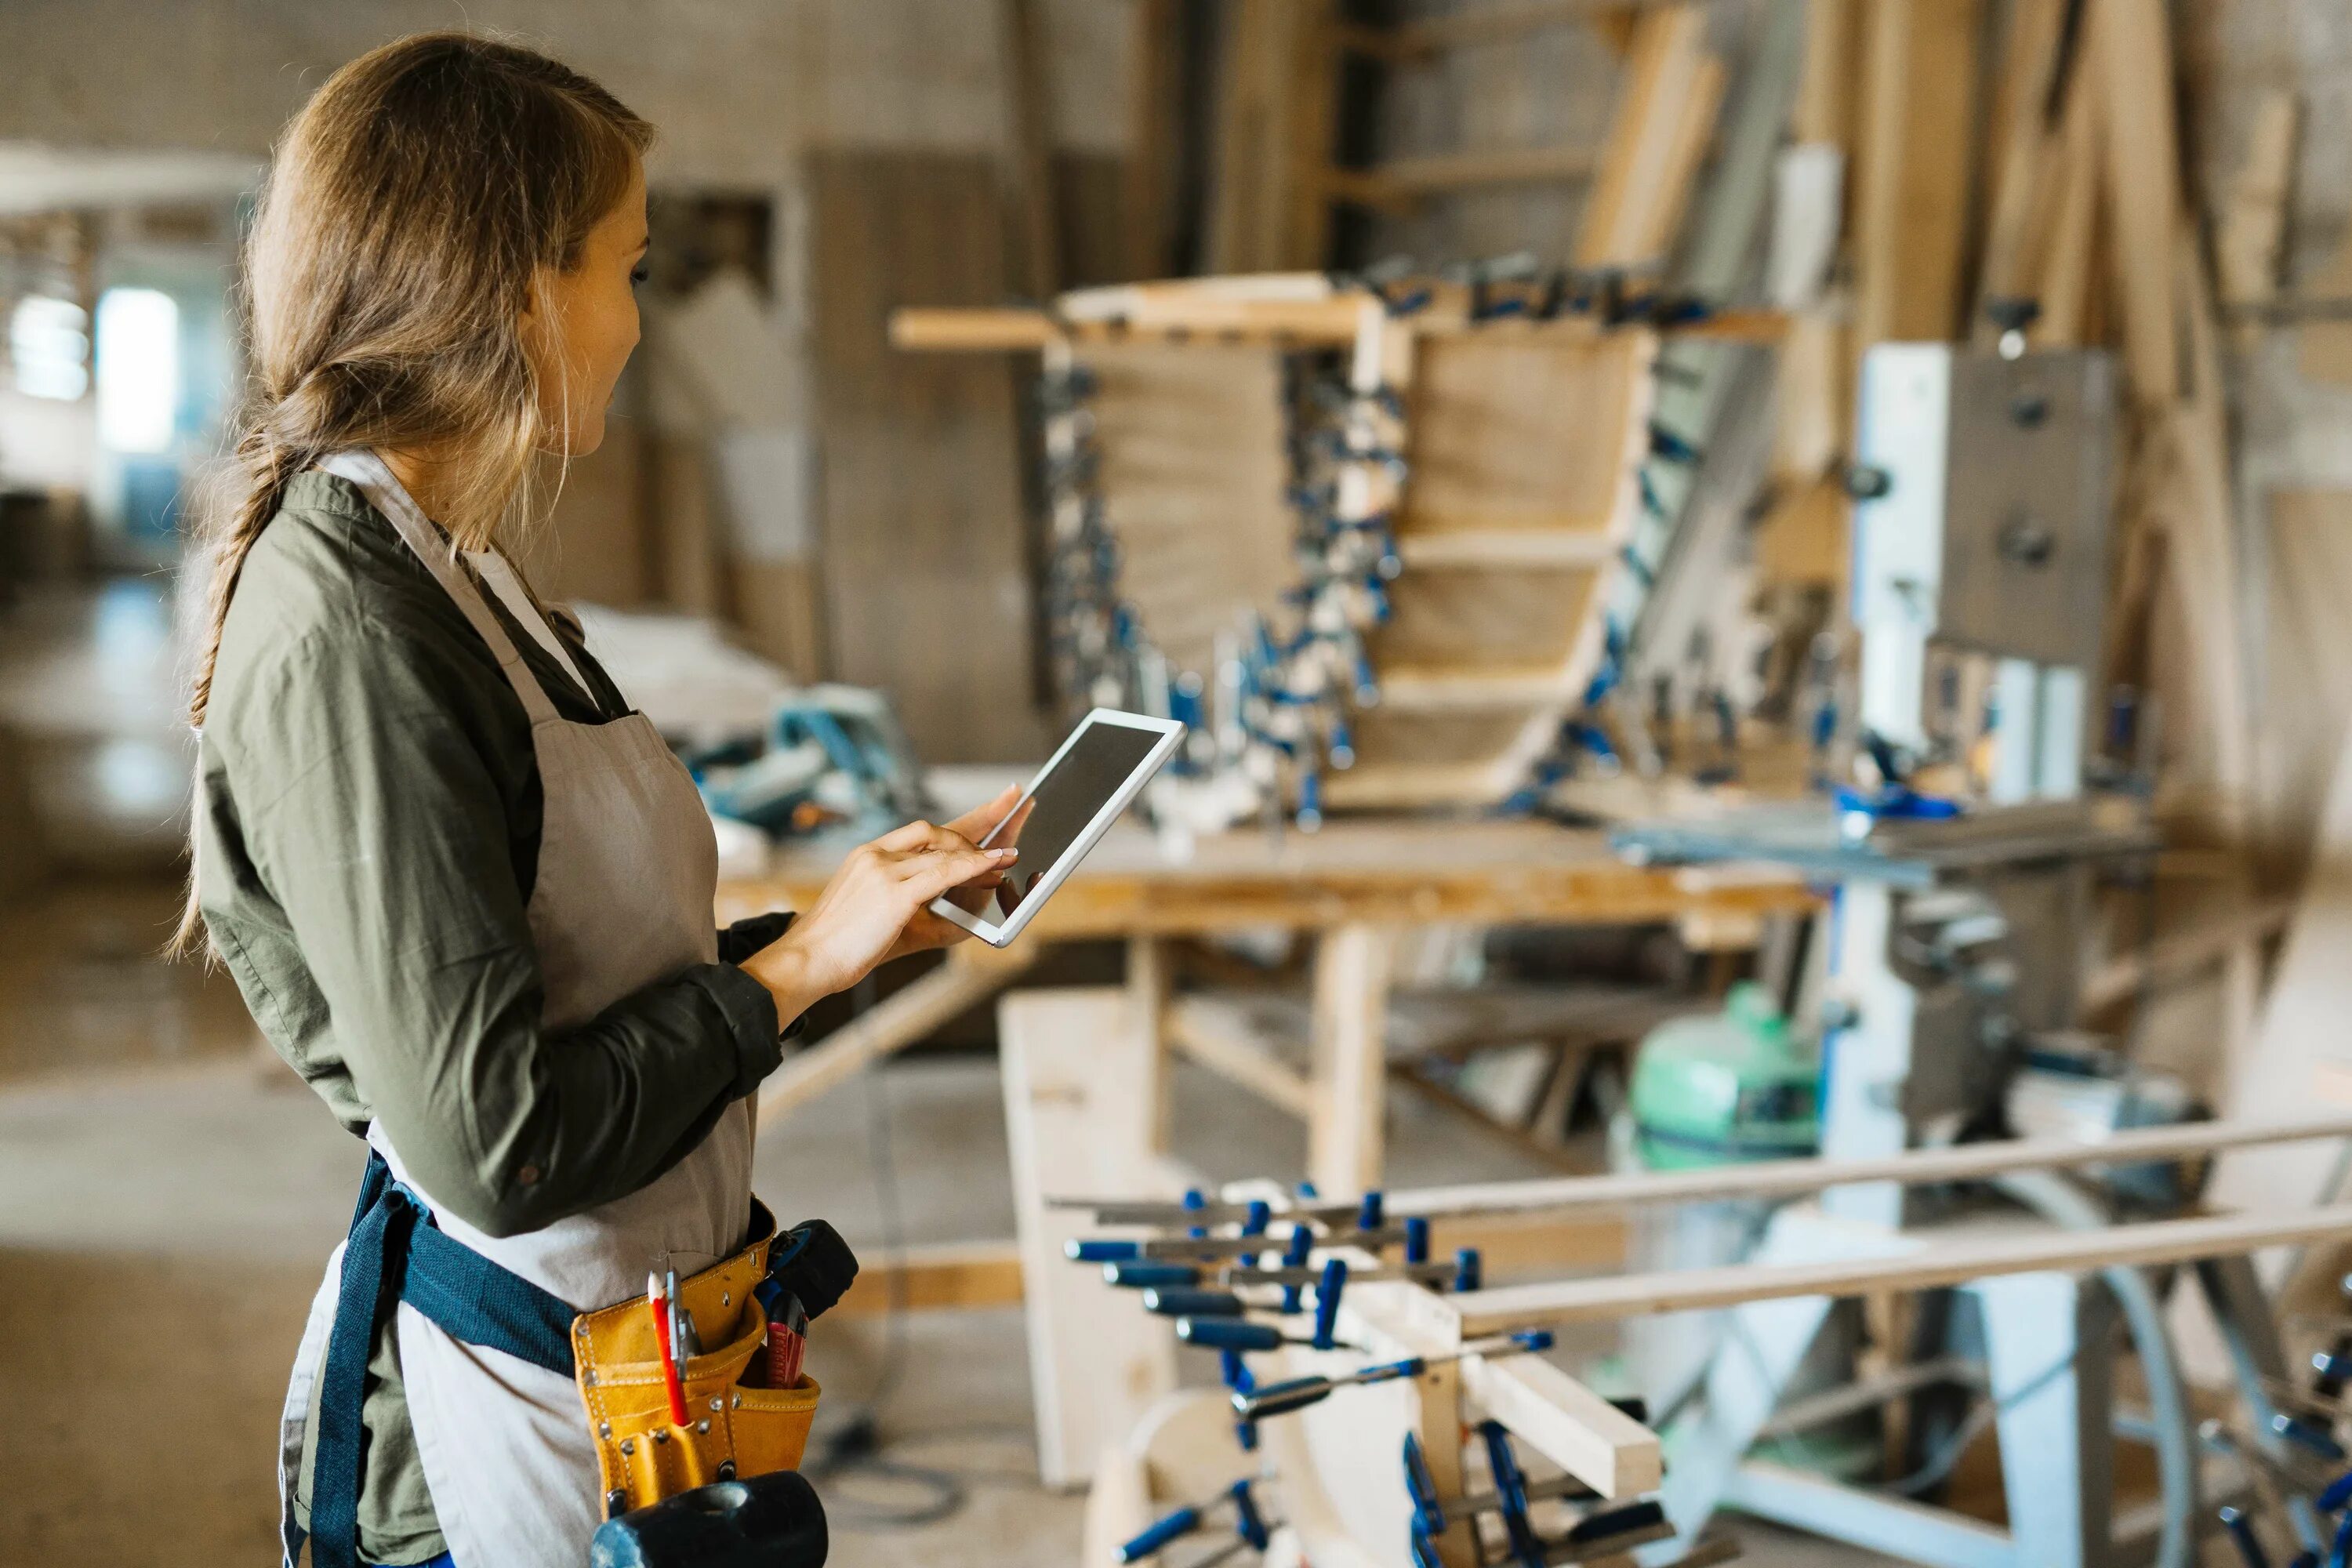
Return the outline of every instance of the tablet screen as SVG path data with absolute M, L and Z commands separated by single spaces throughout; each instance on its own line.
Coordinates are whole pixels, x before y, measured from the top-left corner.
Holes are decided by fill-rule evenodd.
M 1085 725 L 1048 773 L 1036 783 L 1031 797 L 1034 805 L 1020 834 L 1018 862 L 1006 875 L 984 917 L 1000 922 L 1013 912 L 1162 740 L 1160 731 L 1095 721 Z

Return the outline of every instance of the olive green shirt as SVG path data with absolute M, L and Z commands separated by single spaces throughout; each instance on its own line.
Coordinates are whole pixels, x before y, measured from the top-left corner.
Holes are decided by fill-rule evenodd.
M 780 1062 L 778 1017 L 770 994 L 733 963 L 775 938 L 788 916 L 770 916 L 722 934 L 721 958 L 628 995 L 576 1029 L 545 1028 L 541 979 L 526 911 L 537 868 L 543 803 L 528 716 L 493 655 L 439 583 L 350 482 L 314 470 L 297 476 L 244 565 L 223 633 L 200 752 L 196 822 L 201 909 L 212 942 L 273 1046 L 355 1134 L 379 1120 L 412 1176 L 441 1205 L 492 1236 L 525 1232 L 643 1188 L 679 1160 Z M 389 1322 L 371 1356 L 360 1554 L 385 1565 L 421 1563 L 446 1550 L 416 1454 Z M 486 591 L 483 595 L 562 718 L 593 724 L 625 715 L 627 704 L 569 625 L 558 625 L 587 690 Z M 308 1441 L 299 1499 L 309 1496 Z

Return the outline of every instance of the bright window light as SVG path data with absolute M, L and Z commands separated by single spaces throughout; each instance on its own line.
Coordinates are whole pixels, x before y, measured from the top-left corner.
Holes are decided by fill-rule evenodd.
M 28 396 L 71 401 L 80 398 L 88 389 L 89 344 L 86 312 L 69 300 L 29 294 L 17 301 L 10 316 L 9 346 L 16 386 Z
M 178 308 L 172 297 L 152 289 L 116 288 L 102 293 L 97 310 L 96 359 L 98 433 L 102 446 L 119 453 L 160 453 L 171 447 L 180 396 Z

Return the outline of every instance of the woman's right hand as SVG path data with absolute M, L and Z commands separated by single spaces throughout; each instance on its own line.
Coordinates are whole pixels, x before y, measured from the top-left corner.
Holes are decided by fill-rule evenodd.
M 809 909 L 799 913 L 783 936 L 741 966 L 774 996 L 780 1019 L 787 1024 L 823 996 L 848 989 L 898 950 L 912 929 L 940 921 L 927 908 L 934 900 L 975 879 L 997 877 L 1018 858 L 1014 847 L 982 849 L 953 829 L 918 820 L 853 850 Z

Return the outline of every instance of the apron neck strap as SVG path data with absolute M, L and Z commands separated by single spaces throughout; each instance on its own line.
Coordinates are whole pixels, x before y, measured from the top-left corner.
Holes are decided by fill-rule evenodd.
M 458 564 L 455 546 L 424 513 L 382 458 L 373 450 L 353 449 L 330 455 L 316 465 L 321 471 L 350 480 L 393 525 L 409 548 L 436 578 L 491 650 L 534 725 L 555 721 L 560 716 L 497 616 L 488 607 L 473 581 Z

